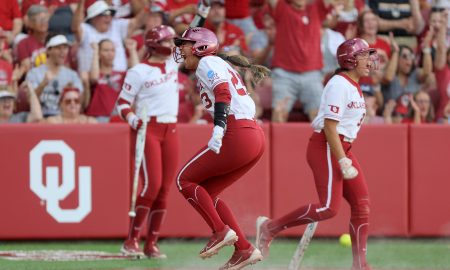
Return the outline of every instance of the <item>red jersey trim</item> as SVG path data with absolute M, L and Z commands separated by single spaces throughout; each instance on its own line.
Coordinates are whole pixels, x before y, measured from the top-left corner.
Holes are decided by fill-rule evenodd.
M 230 104 L 231 102 L 231 94 L 229 90 L 228 84 L 227 82 L 223 82 L 214 87 L 214 90 L 213 90 L 215 97 L 215 102 L 223 102 L 227 104 Z
M 166 72 L 166 63 L 161 63 L 149 62 L 148 60 L 144 60 L 143 62 L 142 60 L 142 63 L 150 66 L 159 68 L 162 74 L 165 74 Z
M 346 74 L 342 72 L 337 75 L 339 75 L 343 77 L 348 81 L 354 86 L 357 88 L 358 92 L 360 95 L 360 97 L 363 97 L 362 90 L 360 89 L 360 85 L 352 79 Z

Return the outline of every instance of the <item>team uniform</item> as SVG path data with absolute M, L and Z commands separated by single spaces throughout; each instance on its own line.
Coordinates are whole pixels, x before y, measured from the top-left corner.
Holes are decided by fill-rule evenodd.
M 239 227 L 233 214 L 225 202 L 217 197 L 221 192 L 236 181 L 255 165 L 264 152 L 265 140 L 262 128 L 255 122 L 255 105 L 237 72 L 226 62 L 219 57 L 210 55 L 202 57 L 195 73 L 199 81 L 201 101 L 208 112 L 214 115 L 215 103 L 220 102 L 229 104 L 229 115 L 219 154 L 214 152 L 205 145 L 198 153 L 183 166 L 177 177 L 177 187 L 190 204 L 198 211 L 208 224 L 215 235 L 226 232 L 230 228 L 236 233 L 238 240 L 234 245 L 239 252 L 247 252 L 246 259 L 255 251 Z M 214 236 L 199 256 L 208 257 L 216 254 L 207 250 L 209 246 L 213 246 L 217 240 Z M 222 269 L 228 269 L 233 267 L 229 265 Z M 230 244 L 235 242 L 230 239 Z M 239 155 L 235 154 L 239 151 Z
M 354 269 L 366 269 L 366 245 L 368 233 L 369 198 L 365 178 L 357 160 L 351 151 L 352 143 L 356 138 L 366 112 L 364 99 L 359 85 L 343 73 L 341 73 L 332 77 L 324 89 L 318 115 L 314 120 L 312 124 L 314 132 L 310 139 L 307 150 L 307 161 L 313 172 L 316 187 L 319 197 L 319 203 L 305 205 L 280 218 L 271 220 L 265 224 L 264 228 L 266 236 L 273 237 L 284 229 L 330 218 L 336 215 L 340 207 L 343 196 L 351 206 L 350 233 L 352 242 L 353 264 Z M 338 121 L 337 129 L 346 157 L 352 160 L 352 164 L 359 172 L 355 178 L 348 180 L 344 180 L 338 161 L 332 154 L 323 129 L 325 118 Z M 266 243 L 271 241 L 263 238 Z
M 136 216 L 132 221 L 129 239 L 135 238 L 139 239 L 140 230 L 147 216 L 149 222 L 146 246 L 157 241 L 159 229 L 166 211 L 166 200 L 170 186 L 175 176 L 179 153 L 179 139 L 176 125 L 178 109 L 178 64 L 171 57 L 162 64 L 150 63 L 146 61 L 135 66 L 127 72 L 118 102 L 118 110 L 124 120 L 131 111 L 131 104 L 135 104 L 137 116 L 145 105 L 149 119 L 146 137 L 144 155 L 140 176 L 143 180 L 142 190 L 138 195 L 136 203 Z M 134 152 L 137 132 L 132 131 L 132 152 Z

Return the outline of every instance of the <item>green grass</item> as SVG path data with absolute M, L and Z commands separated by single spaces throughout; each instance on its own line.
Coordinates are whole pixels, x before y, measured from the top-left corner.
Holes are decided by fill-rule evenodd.
M 0 269 L 46 270 L 93 269 L 173 269 L 189 268 L 194 269 L 216 269 L 227 261 L 231 254 L 233 248 L 226 248 L 217 256 L 208 260 L 202 260 L 197 257 L 198 252 L 207 241 L 203 240 L 184 241 L 180 240 L 163 240 L 160 244 L 161 249 L 169 256 L 168 260 L 159 261 L 151 260 L 117 260 L 70 262 L 18 261 L 12 261 L 0 259 Z M 374 269 L 450 269 L 450 239 L 369 239 L 368 258 Z M 339 245 L 337 239 L 313 239 L 307 251 L 302 266 L 308 268 L 349 269 L 351 264 L 351 249 Z M 0 250 L 84 250 L 101 251 L 117 253 L 121 245 L 121 241 L 82 241 L 64 242 L 0 242 Z M 250 269 L 286 269 L 297 244 L 297 240 L 278 239 L 272 244 L 270 257 Z

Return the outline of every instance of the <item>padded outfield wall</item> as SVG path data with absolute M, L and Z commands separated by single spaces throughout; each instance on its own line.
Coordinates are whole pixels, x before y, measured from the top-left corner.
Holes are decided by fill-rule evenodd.
M 0 239 L 122 238 L 126 236 L 129 219 L 127 215 L 130 200 L 132 167 L 134 156 L 131 152 L 130 131 L 126 124 L 105 125 L 3 125 L 0 129 L 0 210 L 2 218 L 0 225 Z M 371 201 L 370 236 L 450 236 L 450 196 L 446 196 L 450 188 L 450 126 L 430 125 L 393 125 L 389 126 L 364 126 L 359 137 L 352 147 L 361 164 L 368 182 Z M 220 196 L 230 204 L 245 232 L 251 237 L 255 234 L 254 222 L 258 215 L 279 216 L 301 205 L 317 199 L 310 170 L 306 162 L 306 146 L 312 131 L 308 124 L 262 124 L 266 137 L 266 152 L 256 166 L 238 182 Z M 204 237 L 210 234 L 208 227 L 177 191 L 174 181 L 169 197 L 169 210 L 160 236 L 167 237 Z M 208 142 L 212 126 L 178 124 L 181 140 L 180 167 Z M 320 236 L 336 236 L 348 231 L 349 207 L 344 201 L 338 215 L 332 220 L 321 222 L 316 233 Z M 288 230 L 283 235 L 296 237 L 303 231 L 301 227 Z

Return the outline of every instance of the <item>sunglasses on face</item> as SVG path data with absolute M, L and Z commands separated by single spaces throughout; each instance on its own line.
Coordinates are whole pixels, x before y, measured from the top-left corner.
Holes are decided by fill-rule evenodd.
M 415 58 L 415 56 L 413 54 L 403 53 L 402 52 L 401 57 L 402 59 L 409 60 L 414 60 Z
M 108 10 L 104 11 L 104 12 L 99 15 L 101 16 L 112 16 L 112 14 L 111 10 Z
M 78 98 L 75 98 L 71 99 L 64 99 L 63 102 L 65 105 L 69 105 L 73 103 L 76 104 L 80 104 L 80 99 Z
M 420 99 L 416 101 L 416 103 L 421 104 L 429 104 L 430 102 L 430 100 L 425 100 L 421 99 L 423 100 Z

